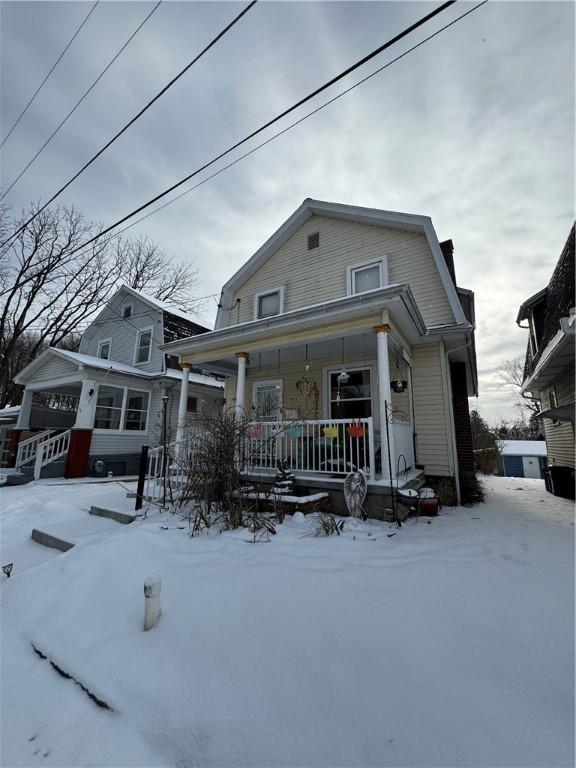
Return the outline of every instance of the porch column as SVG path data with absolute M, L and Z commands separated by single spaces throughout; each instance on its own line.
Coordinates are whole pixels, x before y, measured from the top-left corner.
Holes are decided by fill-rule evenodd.
M 380 419 L 381 453 L 382 474 L 392 481 L 396 474 L 395 460 L 393 426 L 390 422 L 391 396 L 388 348 L 388 335 L 391 331 L 390 324 L 383 323 L 374 327 L 377 337 L 378 398 Z M 388 451 L 390 454 L 390 462 L 392 469 L 392 478 L 389 477 Z M 387 426 L 388 428 L 388 440 L 387 437 Z
M 33 391 L 25 388 L 15 428 L 21 430 L 27 430 L 30 426 L 30 418 L 32 405 Z
M 185 433 L 187 410 L 188 394 L 189 376 L 191 364 L 189 363 L 182 363 L 182 377 L 178 413 L 178 417 L 176 438 L 176 442 L 179 443 L 184 439 Z
M 242 418 L 245 411 L 245 392 L 246 370 L 246 366 L 248 357 L 248 353 L 244 352 L 237 352 L 236 357 L 238 362 L 236 394 L 236 404 L 235 413 L 238 418 Z
M 78 406 L 74 428 L 92 429 L 94 425 L 94 420 L 97 397 L 97 384 L 94 380 L 82 380 L 82 386 Z

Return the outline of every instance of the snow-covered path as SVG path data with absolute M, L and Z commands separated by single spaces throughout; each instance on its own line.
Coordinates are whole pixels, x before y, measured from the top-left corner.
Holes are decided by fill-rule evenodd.
M 67 554 L 36 554 L 40 546 L 28 541 L 31 528 L 72 523 L 81 530 L 91 503 L 130 509 L 119 486 L 52 486 L 42 483 L 18 489 L 0 489 L 2 560 L 15 560 L 14 576 L 2 583 L 2 766 L 12 766 L 528 766 L 571 766 L 574 762 L 574 521 L 572 504 L 546 494 L 541 481 L 488 478 L 487 503 L 472 508 L 444 509 L 438 519 L 411 521 L 398 530 L 386 523 L 347 524 L 343 537 L 315 538 L 310 523 L 288 519 L 268 544 L 250 545 L 244 531 L 190 540 L 176 518 L 153 512 L 140 523 L 89 530 Z M 153 632 L 141 632 L 143 578 L 157 571 L 163 578 L 163 617 Z M 113 714 L 97 708 L 73 682 L 63 679 L 30 650 L 31 641 L 113 707 Z

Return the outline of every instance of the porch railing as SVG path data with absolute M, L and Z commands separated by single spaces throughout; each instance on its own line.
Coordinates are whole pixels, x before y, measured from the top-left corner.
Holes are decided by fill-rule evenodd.
M 16 469 L 20 469 L 23 465 L 35 460 L 38 446 L 49 438 L 54 434 L 56 430 L 46 430 L 22 441 L 18 445 L 15 467 Z
M 34 479 L 36 480 L 40 478 L 42 468 L 67 454 L 70 444 L 71 430 L 66 431 L 55 435 L 38 444 L 36 451 L 36 455 L 34 469 Z
M 369 417 L 361 419 L 343 419 L 288 421 L 264 421 L 254 422 L 249 426 L 245 443 L 243 460 L 247 468 L 266 470 L 275 470 L 279 461 L 284 461 L 292 471 L 326 474 L 345 474 L 355 469 L 363 469 L 371 479 L 375 479 L 375 450 L 373 420 Z
M 185 482 L 187 469 L 191 462 L 192 457 L 202 437 L 202 431 L 195 431 L 180 442 L 170 442 L 165 446 L 161 445 L 150 449 L 148 453 L 148 464 L 145 478 L 143 494 L 144 499 L 151 501 L 164 500 L 166 495 L 175 490 Z

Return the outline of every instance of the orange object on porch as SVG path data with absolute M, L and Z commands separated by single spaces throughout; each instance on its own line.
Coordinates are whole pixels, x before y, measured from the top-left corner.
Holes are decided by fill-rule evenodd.
M 348 435 L 354 438 L 361 438 L 365 436 L 365 426 L 360 423 L 355 424 L 351 424 L 347 429 Z

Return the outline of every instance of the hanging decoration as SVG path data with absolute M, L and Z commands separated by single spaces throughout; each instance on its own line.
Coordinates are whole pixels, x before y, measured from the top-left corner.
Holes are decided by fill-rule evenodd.
M 346 370 L 344 360 L 344 336 L 341 340 L 342 350 L 342 367 L 340 372 L 337 377 L 337 392 L 336 403 L 339 404 L 341 400 L 341 386 L 346 384 L 349 380 L 350 376 Z
M 308 356 L 308 344 L 306 344 L 305 347 L 305 370 L 307 373 L 310 369 L 311 365 Z

